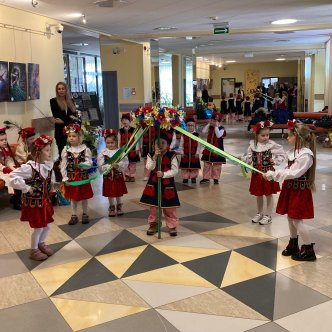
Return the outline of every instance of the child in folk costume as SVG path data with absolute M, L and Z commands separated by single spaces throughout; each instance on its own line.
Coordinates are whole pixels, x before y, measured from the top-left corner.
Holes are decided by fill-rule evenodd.
M 147 181 L 149 177 L 150 173 L 150 171 L 146 168 L 147 158 L 148 154 L 152 156 L 154 149 L 154 143 L 156 136 L 157 132 L 155 127 L 151 126 L 150 125 L 147 131 L 144 135 L 143 135 L 141 147 L 141 157 L 143 158 L 144 162 L 144 181 Z
M 216 154 L 205 148 L 203 151 L 201 160 L 204 162 L 203 173 L 203 178 L 199 183 L 209 183 L 211 178 L 214 180 L 214 184 L 218 184 L 221 173 L 222 164 L 225 164 L 226 162 L 225 158 Z M 210 121 L 203 129 L 202 133 L 207 135 L 207 142 L 222 150 L 224 150 L 223 139 L 226 135 L 225 128 L 221 124 L 220 113 L 214 112 Z
M 228 121 L 228 106 L 225 95 L 223 95 L 220 104 L 221 113 L 224 115 L 223 121 L 229 122 Z
M 77 124 L 70 124 L 64 128 L 64 134 L 67 134 L 68 146 L 62 150 L 60 168 L 63 179 L 63 182 L 73 182 L 89 179 L 88 170 L 79 166 L 81 163 L 88 167 L 92 165 L 92 157 L 90 149 L 84 144 L 82 144 L 83 134 L 79 125 Z M 90 183 L 85 183 L 87 184 L 73 186 L 69 185 L 65 185 L 65 197 L 71 201 L 71 205 L 72 215 L 68 225 L 74 225 L 78 222 L 77 211 L 77 206 L 79 201 L 82 201 L 82 206 L 83 212 L 82 219 L 82 223 L 85 224 L 89 223 L 89 218 L 87 214 L 88 206 L 88 199 L 93 198 L 93 191 Z
M 135 182 L 136 170 L 136 163 L 140 161 L 139 152 L 140 148 L 138 143 L 129 153 L 128 156 L 129 163 L 127 168 L 125 172 L 125 181 L 128 182 Z M 118 138 L 119 142 L 119 146 L 121 147 L 126 144 L 132 135 L 135 129 L 135 128 L 130 126 L 130 124 L 131 118 L 130 113 L 126 113 L 122 115 L 121 119 L 121 123 L 122 127 L 119 131 Z M 135 139 L 133 138 L 132 142 Z
M 288 121 L 288 141 L 292 148 L 288 153 L 288 168 L 274 171 L 268 171 L 264 178 L 276 180 L 283 183 L 276 210 L 277 213 L 282 215 L 287 214 L 290 233 L 290 240 L 282 255 L 288 256 L 297 261 L 315 261 L 316 257 L 309 233 L 302 219 L 310 219 L 314 218 L 314 211 L 312 193 L 314 189 L 316 162 L 316 139 L 314 134 L 307 125 L 299 124 L 294 121 Z M 298 235 L 302 238 L 303 244 L 300 251 L 298 244 Z
M 267 120 L 259 122 L 254 125 L 252 129 L 255 135 L 255 139 L 251 141 L 246 155 L 240 159 L 250 164 L 257 169 L 265 173 L 270 170 L 274 170 L 274 165 L 280 166 L 284 161 L 286 156 L 282 146 L 269 139 L 270 129 L 273 123 Z M 256 172 L 252 172 L 250 186 L 249 190 L 250 194 L 256 196 L 257 204 L 257 214 L 253 217 L 252 222 L 262 224 L 260 225 L 270 224 L 272 221 L 273 195 L 280 191 L 279 183 L 265 180 L 261 174 Z M 267 206 L 266 213 L 263 213 L 263 204 L 264 206 L 263 197 L 266 196 Z
M 128 158 L 124 157 L 120 162 L 111 164 L 110 160 L 113 156 L 119 149 L 118 147 L 117 134 L 115 129 L 107 129 L 102 132 L 106 144 L 106 148 L 98 155 L 98 166 L 101 173 L 109 169 L 109 172 L 103 175 L 103 196 L 108 197 L 109 201 L 109 217 L 115 217 L 116 215 L 120 216 L 124 214 L 122 209 L 123 205 L 121 199 L 123 195 L 128 193 L 124 180 L 123 173 L 128 166 Z
M 139 203 L 150 206 L 150 214 L 148 218 L 149 229 L 147 231 L 147 235 L 152 235 L 158 232 L 158 178 L 161 178 L 161 208 L 166 220 L 166 224 L 169 229 L 170 236 L 177 236 L 177 228 L 179 221 L 176 215 L 176 207 L 180 207 L 180 204 L 175 185 L 174 177 L 178 172 L 178 164 L 175 152 L 169 150 L 172 137 L 167 131 L 162 131 L 160 137 L 160 147 L 158 147 L 158 141 L 155 142 L 155 152 L 147 157 L 147 169 L 151 171 L 149 178 Z M 161 159 L 161 171 L 158 171 L 157 166 L 157 159 L 159 155 Z
M 182 135 L 180 141 L 180 148 L 179 148 L 181 155 L 180 167 L 183 180 L 183 183 L 187 183 L 190 179 L 192 183 L 196 183 L 196 178 L 198 177 L 199 169 L 201 168 L 200 164 L 199 155 L 201 153 L 202 149 L 201 145 L 197 142 L 187 136 Z M 194 118 L 187 118 L 186 123 L 188 132 L 192 134 L 197 137 L 200 135 L 196 132 L 196 123 Z
M 35 129 L 31 127 L 26 127 L 28 128 L 22 128 L 19 132 L 20 141 L 16 149 L 15 153 L 15 157 L 17 161 L 19 164 L 23 164 L 32 159 L 31 155 L 31 151 L 33 143 L 34 142 L 36 133 L 35 134 Z
M 236 121 L 243 121 L 243 116 L 242 103 L 243 101 L 242 96 L 241 94 L 237 94 L 236 101 L 235 100 L 236 114 Z
M 253 113 L 257 112 L 255 111 L 262 107 L 261 104 L 260 93 L 255 93 L 254 98 L 253 104 L 252 107 L 252 113 Z
M 8 144 L 6 130 L 8 128 L 0 128 L 0 178 L 3 188 L 5 185 L 8 189 L 8 193 L 13 195 L 13 190 L 11 186 L 9 184 L 9 175 L 15 168 L 15 164 L 13 159 L 10 154 L 9 147 L 8 149 Z
M 51 146 L 53 139 L 48 136 L 42 135 L 34 141 L 32 148 L 32 154 L 34 161 L 31 160 L 15 170 L 10 174 L 10 182 L 13 187 L 22 191 L 22 202 L 21 221 L 27 221 L 34 230 L 31 237 L 31 247 L 30 258 L 37 261 L 45 260 L 54 253 L 52 249 L 48 247 L 45 243 L 46 238 L 50 230 L 53 219 L 54 212 L 50 196 L 52 189 L 52 185 L 55 181 L 53 169 L 52 155 Z
M 251 119 L 252 109 L 252 105 L 249 96 L 246 96 L 245 101 L 242 102 L 242 108 L 244 117 L 244 121 L 249 121 L 250 117 Z
M 231 122 L 232 123 L 235 118 L 236 110 L 236 106 L 235 102 L 234 95 L 233 93 L 230 93 L 230 98 L 228 100 L 228 114 L 230 118 Z

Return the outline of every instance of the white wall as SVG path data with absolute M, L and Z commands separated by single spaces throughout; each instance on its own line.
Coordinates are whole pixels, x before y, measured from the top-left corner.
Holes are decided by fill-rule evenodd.
M 43 117 L 38 110 L 34 108 L 34 104 L 47 115 L 51 115 L 49 103 L 49 99 L 55 96 L 55 86 L 58 81 L 63 81 L 64 77 L 64 72 L 62 56 L 62 39 L 61 34 L 56 33 L 50 37 L 34 34 L 27 31 L 16 31 L 12 29 L 4 28 L 0 26 L 0 60 L 2 61 L 39 64 L 40 76 L 40 100 L 21 102 L 0 102 L 0 127 L 3 127 L 3 120 L 12 120 L 23 126 L 31 126 L 31 120 Z M 46 31 L 46 23 L 53 24 L 57 22 L 48 18 L 12 8 L 0 4 L 0 23 L 7 24 L 40 31 Z M 8 132 L 9 140 L 10 144 L 16 142 L 17 136 L 15 132 Z

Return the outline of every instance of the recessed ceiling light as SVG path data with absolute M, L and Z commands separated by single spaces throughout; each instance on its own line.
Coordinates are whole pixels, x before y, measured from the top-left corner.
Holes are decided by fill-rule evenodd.
M 75 46 L 81 46 L 79 47 L 83 46 L 87 46 L 90 44 L 86 43 L 70 43 L 70 45 Z
M 175 39 L 178 37 L 166 36 L 161 36 L 163 37 L 159 37 L 159 39 Z
M 235 63 L 237 61 L 233 60 L 227 60 L 226 63 Z
M 83 16 L 83 14 L 81 13 L 71 13 L 73 14 L 68 14 L 67 17 L 72 18 L 79 18 Z
M 172 30 L 177 30 L 177 28 L 175 27 L 158 27 L 153 29 L 154 30 L 159 30 L 163 31 Z
M 285 61 L 287 59 L 283 58 L 277 58 L 274 60 L 279 61 Z
M 120 7 L 125 6 L 131 4 L 131 2 L 126 0 L 97 0 L 99 1 L 95 1 L 94 4 L 99 7 L 105 8 Z
M 276 25 L 291 24 L 295 23 L 298 21 L 295 19 L 283 19 L 279 20 L 273 21 L 270 23 Z

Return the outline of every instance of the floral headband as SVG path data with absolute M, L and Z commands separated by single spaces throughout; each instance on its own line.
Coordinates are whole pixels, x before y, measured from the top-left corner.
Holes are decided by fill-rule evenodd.
M 102 131 L 102 135 L 105 139 L 111 135 L 117 135 L 116 129 L 106 129 Z
M 41 150 L 47 145 L 51 145 L 53 142 L 53 138 L 49 136 L 42 134 L 41 136 L 34 141 L 34 145 L 36 146 L 37 150 Z
M 6 134 L 6 129 L 7 129 L 5 126 L 4 128 L 0 128 L 0 134 Z
M 26 143 L 26 139 L 35 135 L 35 129 L 32 127 L 26 127 L 28 128 L 23 128 L 18 132 L 19 136 L 19 138 L 21 137 L 24 143 L 25 141 Z
M 72 132 L 73 133 L 79 133 L 81 131 L 81 127 L 77 124 L 74 124 L 72 123 L 67 126 L 63 128 L 63 134 L 67 134 L 67 135 Z
M 130 121 L 131 120 L 131 116 L 130 113 L 124 113 L 123 115 L 122 113 L 121 120 L 126 119 Z
M 273 126 L 273 122 L 269 121 L 270 120 L 264 120 L 266 121 L 262 121 L 257 123 L 253 126 L 252 130 L 254 133 L 258 133 L 261 129 L 267 128 L 271 128 Z

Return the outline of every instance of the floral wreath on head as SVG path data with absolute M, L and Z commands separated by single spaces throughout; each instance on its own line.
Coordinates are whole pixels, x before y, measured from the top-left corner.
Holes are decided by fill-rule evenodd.
M 256 134 L 262 129 L 267 128 L 271 128 L 273 126 L 273 122 L 272 122 L 268 120 L 264 120 L 266 121 L 261 121 L 255 124 L 252 128 L 252 132 L 256 133 Z
M 296 139 L 295 146 L 298 151 L 300 148 L 301 142 L 304 142 L 304 140 L 303 138 L 298 131 L 296 127 L 296 123 L 297 123 L 295 119 L 291 120 L 288 120 L 287 125 L 288 130 L 289 130 L 295 135 Z
M 106 129 L 102 131 L 102 135 L 105 139 L 111 135 L 117 135 L 117 133 L 116 129 Z
M 64 127 L 63 130 L 63 134 L 66 134 L 67 135 L 72 132 L 73 133 L 79 133 L 81 130 L 81 128 L 79 124 L 76 124 L 73 123 L 69 124 L 70 125 Z
M 6 134 L 6 132 L 7 128 L 5 126 L 4 128 L 0 128 L 0 134 Z
M 53 142 L 53 138 L 44 134 L 40 135 L 36 140 L 35 138 L 34 144 L 37 149 L 37 150 L 41 150 L 48 145 L 51 145 Z

